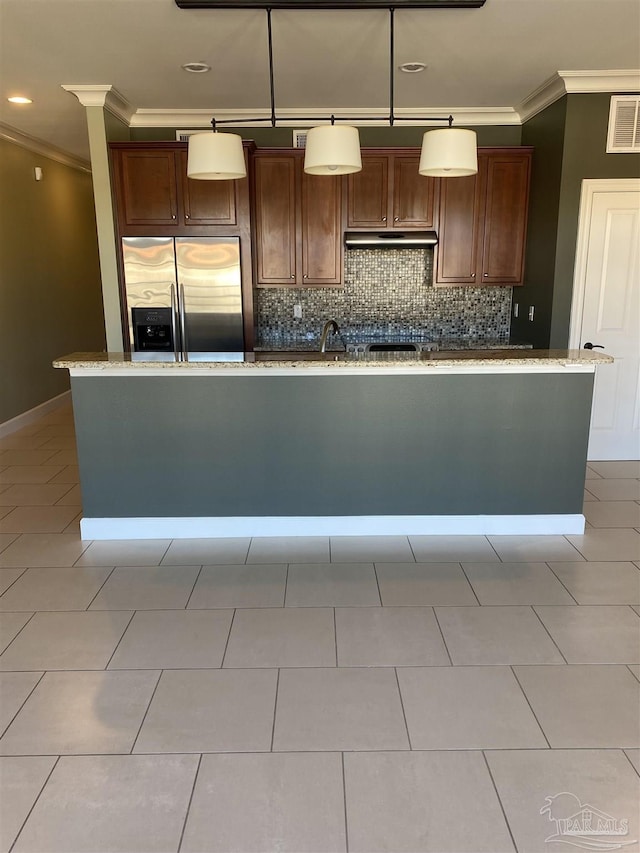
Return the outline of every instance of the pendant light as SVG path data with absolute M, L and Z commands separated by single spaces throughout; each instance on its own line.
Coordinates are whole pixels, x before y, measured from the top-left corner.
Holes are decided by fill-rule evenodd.
M 448 122 L 448 128 L 429 131 L 424 134 L 419 169 L 421 175 L 440 177 L 453 177 L 477 174 L 476 132 L 452 127 L 453 117 L 449 117 L 402 117 L 402 121 L 427 122 Z M 337 126 L 335 116 L 330 116 L 331 125 L 322 124 L 311 127 L 307 134 L 304 168 L 305 173 L 313 175 L 344 175 L 359 172 L 362 168 L 358 128 L 354 126 Z M 210 121 L 214 132 L 193 134 L 189 138 L 187 174 L 189 178 L 207 180 L 224 180 L 244 178 L 246 174 L 242 138 L 236 134 L 217 132 L 216 119 Z M 277 124 L 275 100 L 271 6 L 256 0 L 255 6 L 266 10 L 267 24 L 271 117 L 244 118 L 240 121 L 255 123 L 267 121 L 275 128 Z M 394 6 L 389 8 L 389 107 L 388 122 L 391 127 L 398 120 L 394 113 Z M 340 120 L 353 122 L 380 121 L 376 116 L 341 118 Z M 326 122 L 326 117 L 315 116 L 296 119 L 301 122 Z M 238 119 L 223 119 L 218 124 L 238 124 Z M 362 8 L 377 8 L 367 4 L 367 0 L 361 0 Z
M 419 168 L 419 174 L 426 176 L 439 177 L 458 177 L 476 174 L 478 170 L 477 161 L 477 141 L 476 132 L 469 130 L 450 127 L 425 132 L 423 138 Z
M 362 168 L 359 135 L 358 128 L 350 126 L 338 126 L 333 123 L 329 125 L 315 126 L 308 131 L 306 141 L 304 167 L 305 173 L 313 175 L 344 175 L 359 172 Z
M 203 180 L 227 180 L 245 178 L 246 170 L 242 139 L 238 134 L 216 132 L 215 118 L 212 122 L 213 132 L 206 132 L 190 135 L 188 145 L 187 176 L 192 179 Z

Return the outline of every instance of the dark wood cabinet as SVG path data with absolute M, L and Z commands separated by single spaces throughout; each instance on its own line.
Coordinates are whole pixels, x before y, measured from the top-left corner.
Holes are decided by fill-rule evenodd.
M 523 273 L 531 160 L 531 148 L 514 149 L 487 149 L 478 152 L 478 175 L 460 178 L 440 179 L 440 199 L 435 284 L 480 286 L 485 285 L 518 285 L 523 283 Z
M 117 143 L 111 145 L 114 186 L 119 229 L 122 235 L 136 236 L 150 233 L 148 228 L 163 229 L 160 233 L 182 235 L 197 233 L 203 235 L 210 232 L 197 230 L 203 227 L 237 227 L 239 196 L 248 181 L 212 181 L 192 180 L 187 177 L 187 148 L 185 143 L 154 143 L 147 145 L 136 143 Z
M 115 142 L 110 144 L 112 195 L 115 214 L 121 281 L 123 277 L 120 243 L 121 237 L 186 237 L 234 236 L 240 239 L 244 336 L 246 350 L 252 350 L 254 343 L 252 257 L 249 187 L 251 179 L 220 181 L 192 180 L 187 177 L 187 142 Z M 122 311 L 124 340 L 128 341 L 128 319 L 125 311 L 124 287 L 123 283 Z M 244 148 L 249 172 L 254 143 L 244 142 Z
M 178 212 L 178 204 L 176 174 L 176 152 L 172 150 L 120 149 L 115 152 L 114 161 L 118 213 L 121 225 L 125 227 L 148 226 L 159 226 L 176 227 Z
M 304 151 L 256 153 L 254 165 L 254 205 L 256 282 L 257 286 L 320 286 L 339 285 L 342 281 L 342 181 L 340 177 L 314 176 L 305 174 L 303 170 Z
M 434 225 L 436 179 L 421 176 L 418 171 L 420 157 L 417 149 L 406 149 L 396 153 L 368 152 L 362 155 L 362 171 L 348 176 L 347 207 L 347 228 L 384 230 L 396 228 L 409 229 L 431 229 Z
M 180 173 L 182 188 L 182 200 L 183 224 L 187 226 L 204 225 L 214 225 L 235 226 L 237 222 L 235 181 L 222 181 L 192 180 L 187 177 L 187 151 L 180 151 Z

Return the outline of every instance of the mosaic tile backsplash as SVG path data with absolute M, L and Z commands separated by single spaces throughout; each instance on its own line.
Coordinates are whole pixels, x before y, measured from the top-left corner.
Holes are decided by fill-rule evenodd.
M 433 265 L 433 249 L 353 249 L 345 252 L 345 280 L 343 288 L 261 288 L 257 290 L 256 303 L 257 346 L 264 348 L 291 348 L 312 346 L 318 342 L 324 322 L 332 318 L 339 324 L 344 341 L 387 339 L 410 341 L 415 340 L 507 341 L 509 336 L 512 294 L 512 287 L 470 288 L 466 287 L 436 288 L 432 287 Z M 293 318 L 295 304 L 302 305 L 302 319 Z

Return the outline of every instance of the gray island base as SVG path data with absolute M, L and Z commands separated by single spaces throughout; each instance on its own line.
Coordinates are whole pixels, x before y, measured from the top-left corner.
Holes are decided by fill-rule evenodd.
M 585 525 L 582 510 L 588 437 L 595 365 L 611 360 L 605 355 L 529 351 L 492 358 L 352 363 L 272 362 L 165 364 L 130 363 L 126 357 L 74 354 L 54 363 L 70 370 L 83 502 L 82 537 L 90 539 L 321 535 L 582 533 Z

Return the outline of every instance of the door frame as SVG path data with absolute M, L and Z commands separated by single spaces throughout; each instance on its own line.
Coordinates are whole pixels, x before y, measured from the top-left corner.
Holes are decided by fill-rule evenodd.
M 582 180 L 580 205 L 579 209 L 577 238 L 569 332 L 569 349 L 579 349 L 581 336 L 586 284 L 587 264 L 594 197 L 598 193 L 635 191 L 640 192 L 640 178 L 621 178 L 619 179 L 586 179 Z

